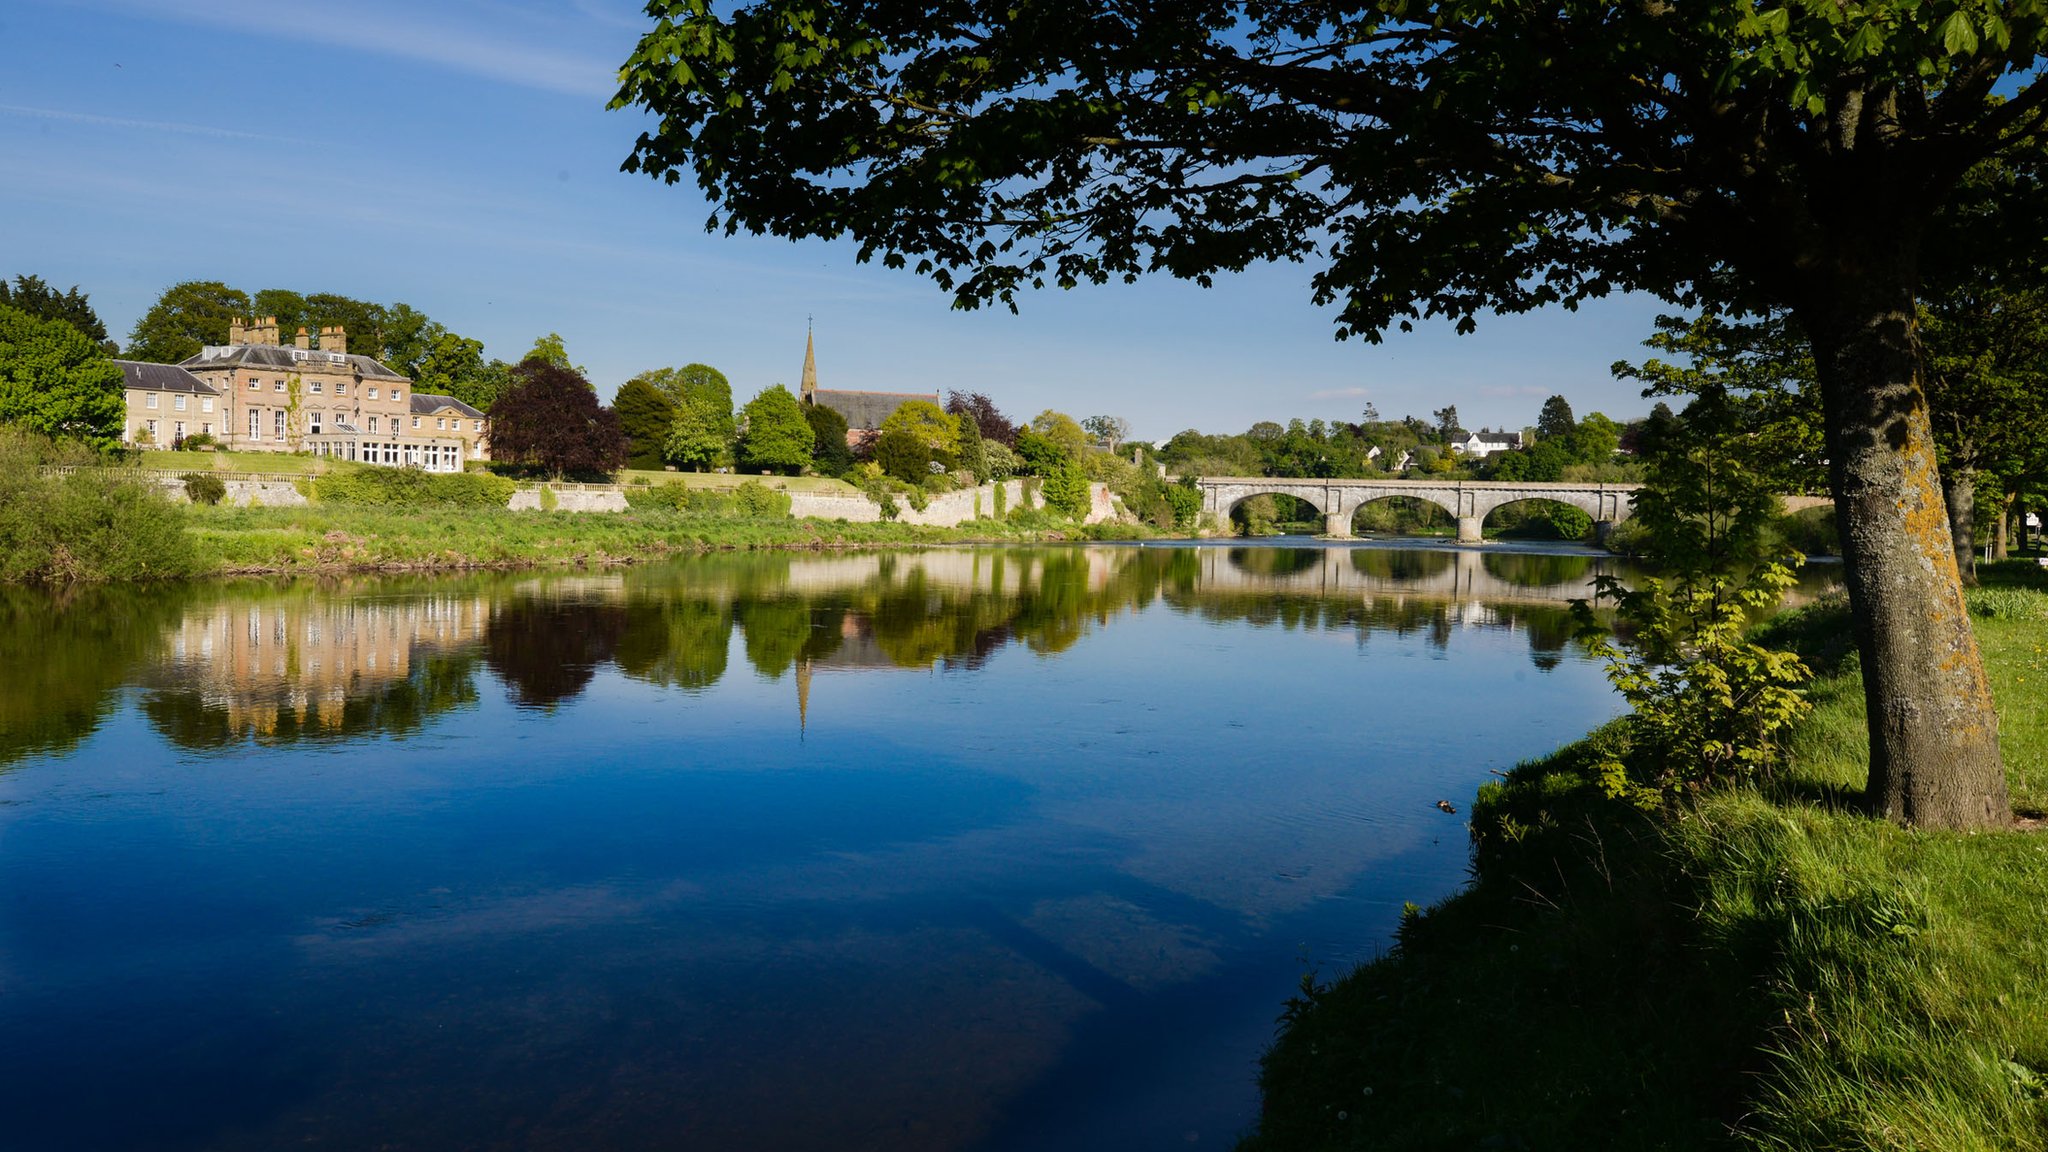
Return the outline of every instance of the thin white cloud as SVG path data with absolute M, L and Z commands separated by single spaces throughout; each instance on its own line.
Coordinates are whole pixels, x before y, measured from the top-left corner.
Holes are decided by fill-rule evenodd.
M 173 133 L 227 139 L 241 139 L 289 143 L 299 143 L 291 138 L 207 125 L 116 117 L 75 111 L 6 104 L 0 104 L 0 114 L 22 117 L 157 133 Z
M 119 7 L 144 17 L 230 30 L 245 35 L 319 43 L 422 62 L 453 71 L 520 86 L 590 98 L 607 98 L 616 91 L 617 68 L 625 53 L 608 59 L 594 46 L 586 52 L 560 46 L 562 41 L 577 39 L 572 28 L 528 22 L 529 40 L 512 39 L 499 30 L 512 20 L 491 18 L 479 11 L 470 21 L 449 20 L 447 8 L 430 17 L 414 10 L 357 3 L 314 4 L 301 0 L 163 0 L 145 4 L 117 0 Z M 612 40 L 616 34 L 607 33 L 594 39 Z M 578 21 L 587 28 L 593 20 Z

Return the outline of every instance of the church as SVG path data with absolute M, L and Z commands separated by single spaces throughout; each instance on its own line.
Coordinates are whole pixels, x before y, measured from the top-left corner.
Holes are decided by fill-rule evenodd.
M 848 427 L 847 440 L 849 447 L 860 449 L 878 437 L 880 424 L 906 402 L 921 401 L 944 407 L 938 393 L 910 393 L 819 389 L 818 384 L 813 337 L 807 332 L 806 351 L 801 375 L 799 400 L 806 406 L 816 405 L 832 409 L 845 418 Z

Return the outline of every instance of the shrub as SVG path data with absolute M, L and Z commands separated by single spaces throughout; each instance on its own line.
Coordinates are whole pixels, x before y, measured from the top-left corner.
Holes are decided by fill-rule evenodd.
M 1071 464 L 1062 464 L 1044 478 L 1043 497 L 1046 508 L 1075 520 L 1083 520 L 1089 511 L 1090 487 L 1086 474 L 1079 468 Z
M 740 485 L 733 495 L 734 507 L 738 515 L 757 518 L 787 518 L 791 515 L 792 502 L 790 496 L 785 492 L 769 488 L 755 480 L 748 480 Z
M 64 457 L 50 441 L 0 428 L 0 582 L 44 582 L 49 583 L 152 580 L 190 575 L 199 568 L 196 550 L 185 532 L 181 512 L 160 490 L 133 474 L 115 468 L 87 467 L 57 478 L 43 473 L 44 464 Z
M 207 472 L 188 472 L 181 477 L 187 498 L 191 503 L 209 506 L 217 506 L 226 495 L 226 484 L 219 477 Z
M 214 436 L 209 433 L 203 433 L 187 436 L 175 445 L 175 450 L 186 451 L 211 451 L 218 447 L 218 442 Z
M 694 507 L 693 493 L 687 486 L 677 483 L 665 483 L 660 485 L 638 484 L 625 488 L 625 498 L 629 507 L 635 510 L 662 510 L 678 512 Z
M 1190 482 L 1185 481 L 1166 486 L 1164 493 L 1164 499 L 1172 514 L 1173 529 L 1187 531 L 1193 527 L 1201 510 L 1202 497 L 1198 488 Z
M 1576 541 L 1587 539 L 1592 534 L 1593 524 L 1591 516 L 1582 510 L 1568 505 L 1556 504 L 1546 510 L 1545 520 L 1557 540 Z
M 363 467 L 320 476 L 312 482 L 314 500 L 341 505 L 395 508 L 455 507 L 460 508 L 503 508 L 517 487 L 514 481 L 505 477 L 482 473 L 435 474 L 413 469 Z

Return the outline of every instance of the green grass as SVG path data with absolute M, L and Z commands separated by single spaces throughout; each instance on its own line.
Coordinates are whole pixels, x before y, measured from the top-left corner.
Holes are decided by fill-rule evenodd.
M 1791 742 L 1789 770 L 1769 787 L 1717 792 L 1675 819 L 1656 819 L 1601 796 L 1588 780 L 1621 738 L 1614 728 L 1518 769 L 1475 807 L 1475 880 L 1463 894 L 1405 921 L 1389 955 L 1297 1000 L 1264 1068 L 1265 1114 L 1246 1148 L 1795 1149 L 2044 1150 L 2048 1136 L 2048 832 L 2025 829 L 1970 835 L 1905 830 L 1860 815 L 1840 800 L 1863 782 L 1863 702 L 1840 605 L 1822 605 L 1782 620 L 1769 633 L 1825 670 L 1813 689 L 1814 710 Z M 2027 564 L 1991 565 L 1969 601 L 2002 719 L 2003 745 L 2017 808 L 2039 811 L 2048 782 L 2048 578 Z
M 140 467 L 181 472 L 214 470 L 220 471 L 298 475 L 324 472 L 342 465 L 337 462 L 311 456 L 285 453 L 220 451 L 206 452 L 186 452 L 163 450 L 146 450 L 140 453 Z
M 316 505 L 304 508 L 190 508 L 187 523 L 209 570 L 224 574 L 261 572 L 304 573 L 390 569 L 446 569 L 624 563 L 661 556 L 724 549 L 807 548 L 944 543 L 978 538 L 972 532 L 884 523 L 861 524 L 809 520 L 706 517 L 666 511 L 590 514 L 451 509 L 401 510 Z
M 619 473 L 617 479 L 619 484 L 632 484 L 644 481 L 650 484 L 676 483 L 693 488 L 732 489 L 749 480 L 756 480 L 771 488 L 784 491 L 848 495 L 860 495 L 860 489 L 845 481 L 830 477 L 808 476 L 794 477 L 749 475 L 737 473 L 709 473 L 679 472 L 627 469 Z

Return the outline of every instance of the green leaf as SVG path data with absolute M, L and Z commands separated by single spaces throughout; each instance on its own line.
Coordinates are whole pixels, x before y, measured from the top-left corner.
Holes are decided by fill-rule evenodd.
M 1950 56 L 1975 54 L 1979 44 L 1977 32 L 1967 14 L 1958 10 L 1944 21 L 1939 31 L 1944 49 Z

